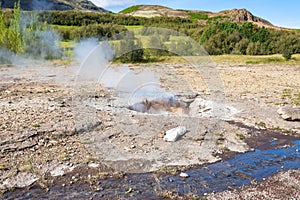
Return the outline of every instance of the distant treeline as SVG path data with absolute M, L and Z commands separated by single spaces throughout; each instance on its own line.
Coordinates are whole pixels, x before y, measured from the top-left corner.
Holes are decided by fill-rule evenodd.
M 123 15 L 118 15 L 110 13 L 101 14 L 97 13 L 67 11 L 63 12 L 59 11 L 48 11 L 39 14 L 40 20 L 44 21 L 50 24 L 69 26 L 77 26 L 77 28 L 65 28 L 58 29 L 65 40 L 70 40 L 92 36 L 105 36 L 109 37 L 115 34 L 126 30 L 124 26 L 136 25 L 168 28 L 185 34 L 191 37 L 200 43 L 211 55 L 230 54 L 255 55 L 284 54 L 289 54 L 300 53 L 300 32 L 289 30 L 278 30 L 256 26 L 252 23 L 248 22 L 244 23 L 226 22 L 210 21 L 210 23 L 205 25 L 200 25 L 194 20 L 181 18 L 167 17 L 160 17 L 146 18 Z
M 205 24 L 199 24 L 197 20 L 190 18 L 160 17 L 146 18 L 129 16 L 122 14 L 86 12 L 71 11 L 44 11 L 30 14 L 38 15 L 36 20 L 43 24 L 47 24 L 55 27 L 63 40 L 77 40 L 88 37 L 110 37 L 127 30 L 126 26 L 160 27 L 174 30 L 189 36 L 202 45 L 210 55 L 232 54 L 251 55 L 259 55 L 282 54 L 288 59 L 293 54 L 300 53 L 300 31 L 294 30 L 278 30 L 256 26 L 252 23 L 248 22 L 244 23 L 226 22 L 222 22 L 217 19 L 210 20 Z M 2 26 L 16 28 L 11 19 L 16 19 L 16 14 L 11 11 L 4 11 L 2 17 Z M 169 40 L 166 35 L 161 37 L 163 43 L 174 42 Z M 13 49 L 18 52 L 18 40 L 12 39 L 13 43 L 17 45 Z

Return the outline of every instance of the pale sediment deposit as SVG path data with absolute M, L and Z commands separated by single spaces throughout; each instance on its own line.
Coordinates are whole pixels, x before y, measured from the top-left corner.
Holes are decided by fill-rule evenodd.
M 125 172 L 146 172 L 160 170 L 165 167 L 198 165 L 214 162 L 221 160 L 223 155 L 233 151 L 240 153 L 251 150 L 245 139 L 253 137 L 251 127 L 260 130 L 272 129 L 281 130 L 287 134 L 300 135 L 300 121 L 285 121 L 276 111 L 282 106 L 292 106 L 299 101 L 300 70 L 298 66 L 244 65 L 218 65 L 217 70 L 223 85 L 223 93 L 225 98 L 215 104 L 211 91 L 206 91 L 205 81 L 194 68 L 184 64 L 151 64 L 135 66 L 130 66 L 131 70 L 138 72 L 146 68 L 160 75 L 161 88 L 166 88 L 185 103 L 184 110 L 179 111 L 176 106 L 172 106 L 161 113 L 138 112 L 129 108 L 130 101 L 124 101 L 124 96 L 117 94 L 112 90 L 104 87 L 101 83 L 93 84 L 94 93 L 89 97 L 85 96 L 82 109 L 74 110 L 74 89 L 79 100 L 78 88 L 74 88 L 78 67 L 53 65 L 48 63 L 43 67 L 37 66 L 0 66 L 0 158 L 0 189 L 4 191 L 16 187 L 21 187 L 38 184 L 43 187 L 51 184 L 46 177 L 57 177 L 69 173 L 76 173 L 78 167 L 94 170 L 98 170 L 103 173 L 102 178 L 112 175 L 117 176 L 116 171 Z M 186 127 L 187 132 L 174 142 L 168 142 L 164 141 L 165 132 L 180 125 Z M 88 120 L 92 115 L 92 125 L 81 130 L 77 128 L 78 120 L 77 112 Z M 279 174 L 279 178 L 298 176 L 298 171 Z M 73 183 L 79 180 L 76 174 L 69 179 L 67 184 Z M 221 109 L 223 113 L 213 112 L 214 108 Z M 259 130 L 255 136 L 259 140 Z M 246 126 L 238 126 L 237 122 Z M 79 177 L 83 180 L 88 177 Z M 253 191 L 248 188 L 244 191 Z

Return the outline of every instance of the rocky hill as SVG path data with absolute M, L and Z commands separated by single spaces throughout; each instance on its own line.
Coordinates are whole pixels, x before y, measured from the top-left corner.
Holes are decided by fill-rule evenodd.
M 186 18 L 190 16 L 184 11 L 179 10 L 175 10 L 170 8 L 158 5 L 137 5 L 128 8 L 120 12 L 121 13 L 128 15 L 134 16 L 151 18 L 152 17 L 159 17 L 163 16 L 174 17 L 182 17 Z
M 216 13 L 211 13 L 208 15 L 209 17 L 220 16 L 228 17 L 229 22 L 230 21 L 241 22 L 252 22 L 258 24 L 256 25 L 265 26 L 273 26 L 270 22 L 266 20 L 259 17 L 255 16 L 249 11 L 245 9 L 235 9 L 231 10 L 227 10 Z
M 98 7 L 90 1 L 86 0 L 21 0 L 20 2 L 22 11 L 23 10 L 73 10 L 90 11 L 103 12 L 107 12 L 105 9 Z M 13 8 L 15 3 L 19 1 L 17 0 L 0 0 L 0 2 L 2 6 L 2 8 Z
M 136 5 L 138 6 L 133 6 L 126 9 L 120 12 L 127 15 L 143 17 L 147 17 L 147 18 L 163 16 L 172 17 L 190 18 L 196 20 L 201 24 L 205 24 L 208 21 L 219 21 L 223 22 L 227 21 L 238 22 L 251 22 L 261 27 L 262 26 L 273 28 L 276 28 L 269 22 L 259 17 L 254 16 L 251 12 L 245 9 L 239 9 L 227 10 L 219 12 L 214 13 L 214 12 L 203 11 L 193 10 L 177 10 L 170 8 L 162 6 L 156 5 Z

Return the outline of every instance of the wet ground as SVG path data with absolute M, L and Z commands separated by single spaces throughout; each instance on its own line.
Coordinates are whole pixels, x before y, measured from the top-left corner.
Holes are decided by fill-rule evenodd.
M 263 137 L 261 142 L 254 151 L 242 154 L 231 155 L 231 158 L 216 163 L 200 166 L 195 166 L 183 171 L 189 175 L 189 178 L 183 178 L 179 176 L 180 170 L 175 170 L 174 174 L 166 173 L 126 174 L 122 177 L 101 179 L 97 180 L 93 186 L 86 183 L 76 183 L 69 185 L 55 185 L 45 190 L 35 185 L 28 190 L 18 190 L 4 194 L 4 199 L 40 199 L 44 198 L 51 199 L 113 199 L 117 198 L 126 199 L 138 199 L 151 197 L 154 199 L 177 197 L 188 198 L 194 196 L 200 197 L 205 196 L 209 193 L 213 193 L 248 185 L 255 181 L 262 181 L 278 172 L 296 169 L 300 168 L 300 140 L 294 140 L 297 138 L 291 136 L 287 137 L 279 134 L 273 133 L 272 137 Z M 79 169 L 76 171 L 81 171 L 81 175 L 85 174 L 84 169 Z M 70 175 L 65 175 L 69 177 L 77 173 L 75 171 Z

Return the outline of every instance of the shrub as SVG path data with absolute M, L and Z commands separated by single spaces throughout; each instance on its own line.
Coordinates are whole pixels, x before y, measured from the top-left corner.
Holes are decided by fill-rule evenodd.
M 284 48 L 283 53 L 282 51 L 282 55 L 286 60 L 290 60 L 292 57 L 292 51 L 288 48 Z

